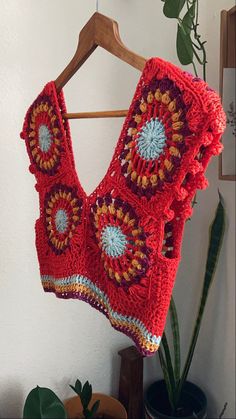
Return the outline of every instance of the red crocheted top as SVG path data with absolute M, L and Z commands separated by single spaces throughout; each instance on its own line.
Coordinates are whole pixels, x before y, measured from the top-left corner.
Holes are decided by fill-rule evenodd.
M 27 111 L 21 135 L 25 142 L 31 163 L 29 169 L 36 177 L 36 189 L 39 193 L 40 215 L 35 224 L 36 246 L 43 289 L 47 292 L 54 292 L 57 297 L 84 300 L 107 316 L 113 327 L 131 337 L 143 355 L 151 355 L 158 349 L 163 332 L 180 257 L 182 236 L 185 223 L 192 213 L 192 201 L 197 188 L 203 189 L 207 184 L 204 173 L 211 156 L 220 152 L 222 148 L 220 138 L 225 127 L 225 117 L 219 97 L 204 81 L 157 57 L 148 59 L 140 77 L 111 161 L 105 176 L 92 194 L 87 195 L 81 185 L 76 170 L 68 120 L 63 120 L 62 115 L 66 110 L 63 91 L 57 93 L 54 81 L 49 81 Z

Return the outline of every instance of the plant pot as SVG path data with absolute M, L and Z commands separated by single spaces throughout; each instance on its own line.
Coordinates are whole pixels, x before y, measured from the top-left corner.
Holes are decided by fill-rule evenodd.
M 183 419 L 205 419 L 207 416 L 207 400 L 205 395 L 203 391 L 196 385 L 188 381 L 184 384 L 183 388 L 182 395 L 179 405 L 180 408 L 182 408 L 178 416 L 171 416 L 171 408 L 169 403 L 167 390 L 164 379 L 156 382 L 154 382 L 147 390 L 145 394 L 145 419 L 175 419 L 179 417 Z
M 119 401 L 114 398 L 110 396 L 105 395 L 101 393 L 93 393 L 91 401 L 89 405 L 90 408 L 96 400 L 100 400 L 99 407 L 93 419 L 99 418 L 104 419 L 127 419 L 127 414 L 125 409 L 123 405 Z M 69 399 L 64 402 L 64 405 L 69 419 L 80 419 L 84 418 L 82 411 L 83 410 L 79 396 L 74 397 Z

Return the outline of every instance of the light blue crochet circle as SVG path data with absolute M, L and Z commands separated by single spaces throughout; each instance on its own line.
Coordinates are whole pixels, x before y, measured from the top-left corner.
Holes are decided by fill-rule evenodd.
M 66 231 L 68 224 L 68 217 L 66 211 L 62 209 L 58 209 L 55 216 L 55 222 L 56 228 L 59 233 L 63 233 Z
M 52 142 L 52 137 L 50 132 L 47 126 L 43 124 L 41 125 L 40 126 L 38 132 L 39 142 L 39 146 L 41 150 L 41 151 L 46 152 L 50 149 Z
M 125 253 L 124 252 L 126 247 L 127 241 L 125 234 L 124 234 L 119 226 L 111 226 L 109 225 L 102 229 L 101 236 L 102 247 L 108 256 L 115 257 L 115 258 L 120 256 Z
M 161 154 L 165 146 L 166 140 L 165 129 L 163 124 L 156 118 L 147 122 L 142 129 L 137 139 L 137 151 L 142 158 L 146 160 L 153 160 L 158 158 Z

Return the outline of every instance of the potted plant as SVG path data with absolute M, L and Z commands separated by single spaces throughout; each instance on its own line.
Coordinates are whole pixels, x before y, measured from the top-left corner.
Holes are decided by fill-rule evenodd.
M 29 393 L 26 399 L 23 411 L 23 419 L 66 419 L 70 418 L 75 419 L 123 419 L 127 419 L 127 414 L 124 408 L 120 402 L 112 397 L 99 393 L 92 393 L 92 387 L 87 380 L 83 387 L 80 381 L 76 380 L 75 386 L 69 385 L 76 392 L 77 396 L 70 398 L 63 403 L 52 390 L 38 386 Z
M 185 364 L 181 373 L 180 368 L 180 347 L 179 326 L 177 313 L 173 297 L 171 299 L 169 312 L 173 341 L 173 360 L 165 331 L 162 337 L 161 345 L 158 351 L 160 362 L 164 377 L 164 379 L 153 383 L 147 390 L 145 394 L 145 412 L 147 418 L 173 419 L 179 417 L 187 419 L 198 418 L 205 418 L 207 410 L 207 401 L 206 396 L 200 388 L 187 380 L 188 373 L 190 368 L 199 332 L 210 287 L 212 283 L 221 247 L 224 231 L 224 219 L 225 221 L 224 209 L 221 197 L 219 193 L 219 201 L 214 219 L 210 228 L 209 243 L 203 287 L 198 311 L 190 345 Z M 201 41 L 201 36 L 198 31 L 198 5 L 199 0 L 161 0 L 164 2 L 163 11 L 166 17 L 175 18 L 178 20 L 176 46 L 178 58 L 183 65 L 193 64 L 195 76 L 198 76 L 195 60 L 202 66 L 203 72 L 202 78 L 206 81 L 206 58 L 205 41 Z M 220 417 L 222 417 L 226 406 L 225 405 Z M 193 205 L 197 202 L 194 198 Z
M 92 394 L 92 389 L 91 385 L 87 381 L 83 387 L 82 386 L 79 380 L 76 380 L 75 387 L 69 386 L 79 395 L 69 399 L 64 402 L 66 411 L 68 415 L 68 418 L 76 419 L 87 418 L 114 419 L 127 419 L 127 414 L 125 409 L 119 401 L 112 397 L 100 393 L 96 393 Z
M 224 232 L 225 214 L 221 196 L 219 193 L 219 201 L 214 219 L 211 225 L 209 233 L 209 243 L 204 280 L 203 285 L 199 308 L 193 332 L 190 346 L 185 364 L 181 374 L 180 369 L 180 347 L 179 326 L 177 313 L 173 297 L 171 300 L 169 313 L 170 313 L 171 328 L 173 337 L 173 343 L 174 361 L 172 361 L 171 352 L 165 332 L 162 337 L 162 344 L 158 351 L 160 362 L 164 377 L 164 379 L 153 383 L 147 390 L 145 394 L 145 409 L 147 418 L 173 419 L 177 417 L 186 418 L 205 418 L 207 409 L 207 400 L 203 391 L 197 386 L 187 380 L 188 373 L 190 368 L 198 336 L 210 287 L 212 283 L 219 255 Z

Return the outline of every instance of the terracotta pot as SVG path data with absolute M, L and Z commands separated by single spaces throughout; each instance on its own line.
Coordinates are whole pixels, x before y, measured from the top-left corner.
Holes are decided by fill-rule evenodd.
M 100 400 L 100 404 L 98 409 L 93 419 L 97 418 L 112 419 L 127 419 L 127 414 L 125 409 L 121 403 L 113 397 L 105 395 L 101 393 L 93 393 L 91 401 L 89 405 L 90 408 L 96 400 Z M 84 418 L 82 411 L 82 407 L 79 396 L 74 397 L 66 400 L 64 403 L 65 408 L 69 419 L 80 419 Z

